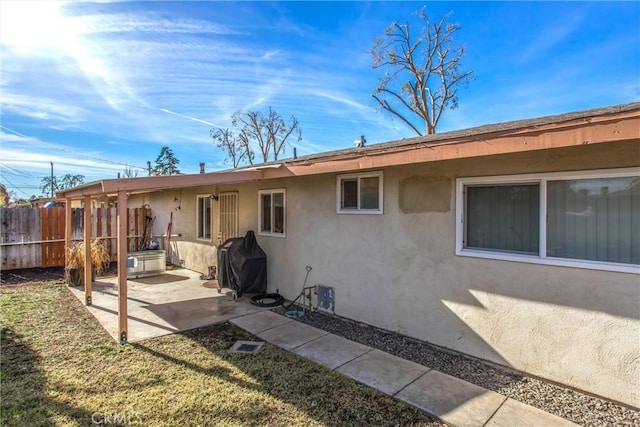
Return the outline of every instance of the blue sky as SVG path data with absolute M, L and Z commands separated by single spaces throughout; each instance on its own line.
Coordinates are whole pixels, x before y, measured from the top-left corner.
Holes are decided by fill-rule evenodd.
M 284 117 L 297 116 L 304 140 L 295 144 L 299 155 L 350 147 L 364 133 L 369 144 L 415 136 L 409 128 L 376 108 L 371 96 L 383 71 L 372 69 L 370 50 L 375 40 L 393 20 L 413 22 L 422 2 L 137 2 L 59 3 L 51 1 L 0 0 L 0 101 L 1 113 L 0 180 L 18 197 L 38 196 L 41 178 L 50 174 L 50 162 L 54 162 L 54 175 L 83 174 L 87 181 L 114 177 L 128 165 L 143 168 L 148 160 L 154 162 L 163 145 L 168 145 L 179 160 L 182 173 L 197 173 L 202 161 L 208 172 L 231 167 L 209 137 L 211 127 L 230 127 L 230 115 L 236 111 L 266 111 L 270 105 Z M 640 2 L 428 2 L 427 13 L 434 19 L 452 11 L 450 20 L 463 26 L 456 38 L 466 49 L 463 67 L 474 71 L 474 80 L 459 92 L 459 109 L 446 111 L 439 125 L 438 132 L 487 124 L 638 101 L 640 97 Z

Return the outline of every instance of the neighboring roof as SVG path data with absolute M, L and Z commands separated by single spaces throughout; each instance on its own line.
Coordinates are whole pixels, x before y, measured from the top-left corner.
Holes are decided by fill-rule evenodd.
M 495 124 L 371 145 L 359 148 L 350 148 L 275 161 L 231 170 L 199 174 L 101 180 L 59 192 L 58 198 L 73 198 L 111 194 L 124 190 L 131 193 L 156 191 L 170 189 L 246 182 L 258 180 L 315 174 L 343 172 L 407 164 L 566 147 L 571 146 L 619 141 L 640 140 L 640 102 L 577 112 Z

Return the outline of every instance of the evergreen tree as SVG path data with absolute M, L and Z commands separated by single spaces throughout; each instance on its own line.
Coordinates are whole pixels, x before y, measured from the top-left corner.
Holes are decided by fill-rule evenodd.
M 181 162 L 177 159 L 176 159 L 172 151 L 168 146 L 164 146 L 161 150 L 160 154 L 156 159 L 154 169 L 153 167 L 152 175 L 157 176 L 181 174 L 177 166 Z

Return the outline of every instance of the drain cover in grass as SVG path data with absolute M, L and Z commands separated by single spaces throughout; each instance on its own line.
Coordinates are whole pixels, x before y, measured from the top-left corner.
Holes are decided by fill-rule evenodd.
M 257 353 L 262 347 L 265 343 L 264 342 L 242 341 L 238 341 L 231 346 L 231 351 L 253 354 Z

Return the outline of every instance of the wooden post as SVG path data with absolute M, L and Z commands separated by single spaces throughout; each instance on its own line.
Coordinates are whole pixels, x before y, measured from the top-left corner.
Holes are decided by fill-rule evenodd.
M 92 305 L 92 276 L 91 247 L 91 196 L 84 196 L 84 247 L 85 248 L 84 255 L 84 274 L 85 296 L 85 304 L 88 306 Z
M 65 268 L 69 263 L 69 249 L 72 244 L 72 200 L 66 197 L 65 202 L 65 258 L 64 256 L 65 262 Z
M 120 344 L 126 344 L 128 337 L 128 321 L 127 292 L 127 256 L 128 252 L 127 235 L 128 225 L 127 214 L 128 210 L 127 205 L 127 194 L 123 191 L 119 191 L 117 205 L 118 212 L 117 221 L 117 263 L 118 285 L 118 322 L 119 340 Z

